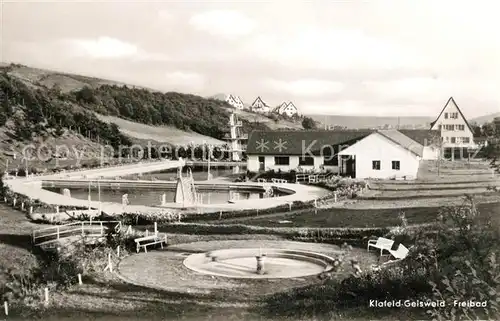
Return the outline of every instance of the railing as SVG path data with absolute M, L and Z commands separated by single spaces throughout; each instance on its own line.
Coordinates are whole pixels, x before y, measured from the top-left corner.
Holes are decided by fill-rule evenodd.
M 324 182 L 329 178 L 331 177 L 332 173 L 315 174 L 313 173 L 302 173 L 300 174 L 296 174 L 296 182 L 299 183 L 315 183 Z
M 110 227 L 110 225 L 114 225 L 113 229 L 117 233 L 121 228 L 121 221 L 81 221 L 83 222 L 78 222 L 62 225 L 53 226 L 33 231 L 32 237 L 32 241 L 35 246 L 47 241 L 58 240 L 67 237 L 77 235 L 96 237 L 100 237 L 105 235 Z

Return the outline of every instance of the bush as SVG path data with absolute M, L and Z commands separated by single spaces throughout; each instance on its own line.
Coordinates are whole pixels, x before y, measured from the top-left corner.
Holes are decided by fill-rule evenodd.
M 84 239 L 80 242 L 75 242 L 53 253 L 47 252 L 38 253 L 38 265 L 25 270 L 21 269 L 15 271 L 11 270 L 4 271 L 3 275 L 7 278 L 4 288 L 0 288 L 3 294 L 3 299 L 11 302 L 14 306 L 18 305 L 25 306 L 37 306 L 42 302 L 43 294 L 43 289 L 47 287 L 51 290 L 63 290 L 78 282 L 78 274 L 87 277 L 92 277 L 99 273 L 102 273 L 108 262 L 108 255 L 111 254 L 112 262 L 115 266 L 118 261 L 116 254 L 116 249 L 119 244 L 121 256 L 127 255 L 130 251 L 135 251 L 134 236 L 127 236 L 119 233 L 115 234 L 110 232 L 107 237 L 106 242 L 94 244 L 85 243 Z
M 498 319 L 500 296 L 500 264 L 498 264 L 500 235 L 498 227 L 492 225 L 485 215 L 478 213 L 473 200 L 467 197 L 469 202 L 462 206 L 442 208 L 440 219 L 434 224 L 431 232 L 428 227 L 417 229 L 404 228 L 390 231 L 387 235 L 402 237 L 407 246 L 414 242 L 407 257 L 398 264 L 390 265 L 378 272 L 370 272 L 358 278 L 351 277 L 343 281 L 330 280 L 321 287 L 307 287 L 274 296 L 266 300 L 268 311 L 273 314 L 318 316 L 357 311 L 373 316 L 373 309 L 366 310 L 366 302 L 373 299 L 384 300 L 419 300 L 443 301 L 447 303 L 445 307 L 431 308 L 426 312 L 436 320 L 447 320 Z M 454 307 L 454 300 L 461 302 L 472 300 L 488 302 L 487 307 L 482 309 L 460 308 Z M 421 310 L 414 310 L 414 317 L 422 317 Z M 388 310 L 384 313 L 394 314 L 394 310 Z
M 161 226 L 161 231 L 166 232 L 202 235 L 220 235 L 243 234 L 254 234 L 277 235 L 292 240 L 310 242 L 328 243 L 340 245 L 346 242 L 355 245 L 361 245 L 364 247 L 368 239 L 375 236 L 383 236 L 388 232 L 388 228 L 304 228 L 282 227 L 262 227 L 239 224 L 224 225 L 192 223 L 169 223 Z

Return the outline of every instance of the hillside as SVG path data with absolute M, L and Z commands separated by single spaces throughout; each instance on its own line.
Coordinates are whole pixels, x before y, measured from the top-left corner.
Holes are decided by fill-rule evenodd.
M 270 129 L 274 130 L 287 129 L 303 129 L 300 118 L 297 120 L 287 119 L 283 116 L 275 114 L 271 117 L 263 114 L 253 112 L 249 110 L 241 110 L 235 109 L 229 106 L 226 110 L 235 112 L 238 116 L 240 120 L 260 125 L 259 129 Z M 224 101 L 227 95 L 228 94 L 220 93 L 209 97 L 209 99 L 219 100 Z M 243 103 L 247 109 L 251 106 L 247 103 Z
M 18 64 L 12 64 L 0 63 L 0 70 L 5 72 L 28 85 L 35 85 L 40 87 L 53 88 L 58 88 L 61 92 L 66 93 L 71 91 L 80 89 L 86 86 L 93 88 L 103 85 L 116 85 L 123 86 L 124 84 L 119 82 L 84 76 L 58 72 L 42 69 L 30 67 Z
M 385 125 L 389 125 L 395 127 L 397 126 L 399 121 L 400 127 L 405 127 L 410 128 L 414 126 L 417 128 L 427 128 L 430 126 L 430 122 L 435 120 L 429 117 L 399 117 L 388 117 L 366 116 L 354 116 L 332 115 L 307 115 L 310 117 L 324 125 L 324 124 L 334 126 L 336 125 L 340 126 L 344 126 L 350 129 L 361 128 L 369 128 L 380 127 Z
M 291 121 L 279 118 L 274 119 L 258 113 L 248 112 L 250 111 L 238 110 L 230 107 L 225 110 L 231 110 L 235 112 L 241 120 L 250 124 L 260 124 L 260 128 L 256 129 L 269 129 L 273 130 L 288 129 L 295 129 L 299 130 L 303 129 L 300 121 L 296 122 Z
M 470 119 L 470 123 L 475 123 L 479 125 L 486 124 L 484 123 L 489 123 L 493 122 L 494 118 L 499 117 L 500 117 L 500 112 L 497 113 L 491 114 L 490 114 L 474 118 Z
M 212 99 L 206 99 L 198 96 L 173 92 L 161 93 L 149 89 L 96 78 L 49 71 L 16 64 L 0 64 L 0 119 L 1 149 L 11 146 L 13 142 L 32 141 L 35 137 L 56 138 L 64 133 L 68 135 L 80 135 L 81 139 L 100 143 L 129 144 L 146 139 L 164 143 L 179 144 L 208 142 L 219 145 L 226 132 L 231 108 L 227 103 Z M 268 129 L 265 125 L 248 121 L 243 119 L 244 130 L 248 132 L 254 129 Z
M 218 99 L 207 99 L 194 95 L 171 92 L 163 93 L 150 89 L 97 78 L 58 72 L 29 67 L 17 64 L 0 64 L 0 72 L 6 76 L 26 86 L 31 90 L 40 91 L 49 96 L 49 101 L 53 100 L 67 104 L 80 111 L 84 110 L 91 111 L 106 123 L 114 123 L 119 125 L 120 131 L 134 141 L 140 141 L 147 137 L 155 137 L 155 141 L 167 142 L 173 144 L 189 142 L 207 141 L 220 142 L 226 132 L 230 112 L 235 110 L 229 105 Z M 302 128 L 300 124 L 281 119 L 275 119 L 252 113 L 243 113 L 239 116 L 243 123 L 243 131 L 248 132 L 254 129 Z M 140 124 L 149 125 L 141 128 Z M 105 119 L 101 116 L 110 116 Z
M 223 141 L 193 132 L 188 133 L 184 131 L 171 126 L 153 126 L 134 122 L 112 116 L 107 116 L 96 114 L 97 118 L 106 123 L 115 123 L 120 128 L 120 132 L 132 138 L 132 140 L 143 141 L 151 141 L 161 143 L 166 143 L 174 145 L 186 145 L 191 143 L 196 144 L 210 144 L 219 145 L 225 143 Z

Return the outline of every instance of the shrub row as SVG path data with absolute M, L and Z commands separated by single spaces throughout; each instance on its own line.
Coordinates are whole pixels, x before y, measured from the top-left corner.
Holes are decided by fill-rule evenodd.
M 370 238 L 383 236 L 390 232 L 389 228 L 304 228 L 282 227 L 262 227 L 239 224 L 229 225 L 203 224 L 197 223 L 171 223 L 162 225 L 158 228 L 163 232 L 203 235 L 229 235 L 233 234 L 237 235 L 250 234 L 278 235 L 292 240 L 312 242 L 317 242 L 339 244 L 346 242 L 353 245 L 366 245 L 366 241 Z

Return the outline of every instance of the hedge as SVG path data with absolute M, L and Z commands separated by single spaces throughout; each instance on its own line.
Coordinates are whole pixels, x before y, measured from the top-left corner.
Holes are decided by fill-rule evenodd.
M 187 234 L 206 235 L 233 235 L 253 234 L 276 235 L 292 240 L 311 242 L 317 242 L 337 244 L 342 244 L 346 242 L 352 245 L 366 245 L 367 240 L 374 237 L 380 237 L 386 235 L 390 232 L 390 228 L 385 227 L 381 228 L 304 228 L 282 227 L 260 227 L 241 224 L 227 225 L 192 223 L 170 223 L 159 226 L 159 228 L 162 232 Z

